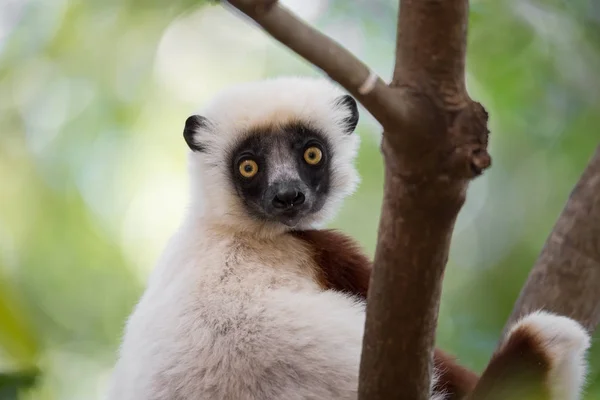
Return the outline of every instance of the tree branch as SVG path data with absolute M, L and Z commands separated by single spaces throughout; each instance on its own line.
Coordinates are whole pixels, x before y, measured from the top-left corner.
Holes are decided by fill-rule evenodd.
M 320 69 L 354 96 L 376 118 L 382 123 L 389 124 L 402 110 L 401 103 L 397 102 L 394 96 L 390 96 L 391 89 L 377 76 L 370 76 L 372 72 L 364 63 L 343 47 L 332 39 L 303 22 L 275 0 L 228 0 L 230 4 L 251 18 L 257 23 L 270 35 Z M 358 90 L 365 86 L 368 90 Z
M 574 189 L 543 249 L 521 293 L 505 329 L 526 313 L 542 308 L 559 314 L 568 316 L 578 321 L 592 333 L 600 321 L 600 146 L 599 146 Z
M 386 129 L 382 146 L 385 162 L 385 190 L 373 273 L 367 303 L 367 318 L 359 386 L 359 399 L 392 399 L 427 400 L 430 394 L 431 362 L 443 276 L 455 221 L 462 206 L 469 181 L 490 165 L 491 160 L 486 150 L 488 137 L 487 115 L 482 106 L 469 98 L 464 83 L 464 73 L 468 0 L 401 0 L 397 41 L 397 59 L 392 86 L 400 88 L 401 100 L 409 111 L 402 115 L 401 124 L 394 130 Z

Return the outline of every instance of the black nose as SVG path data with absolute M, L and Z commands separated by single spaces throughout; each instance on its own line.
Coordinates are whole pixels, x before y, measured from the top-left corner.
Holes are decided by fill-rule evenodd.
M 278 209 L 286 209 L 301 205 L 305 202 L 305 195 L 296 188 L 294 187 L 286 187 L 278 190 L 275 196 L 272 201 L 273 206 Z

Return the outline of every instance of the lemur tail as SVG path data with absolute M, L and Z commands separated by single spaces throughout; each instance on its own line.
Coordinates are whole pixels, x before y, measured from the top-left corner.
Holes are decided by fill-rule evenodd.
M 590 337 L 584 328 L 572 319 L 542 311 L 538 311 L 526 316 L 512 327 L 503 344 L 494 355 L 477 383 L 473 392 L 466 398 L 470 400 L 579 400 L 585 381 L 586 369 L 586 352 L 590 344 Z

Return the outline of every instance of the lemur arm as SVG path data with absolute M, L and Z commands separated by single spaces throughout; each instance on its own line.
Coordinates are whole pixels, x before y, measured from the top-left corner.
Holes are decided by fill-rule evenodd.
M 296 237 L 304 241 L 313 249 L 315 262 L 321 269 L 319 273 L 319 279 L 324 288 L 336 290 L 356 295 L 366 300 L 372 267 L 372 263 L 353 239 L 339 232 L 332 230 L 309 230 L 293 232 Z M 441 350 L 436 348 L 434 352 L 434 362 L 438 375 L 438 382 L 435 388 L 436 392 L 442 391 L 450 396 L 446 400 L 457 400 L 462 398 L 473 390 L 478 380 L 478 376 L 474 373 L 456 363 L 455 359 Z
M 480 378 L 473 372 L 457 364 L 454 358 L 436 348 L 434 352 L 434 362 L 439 378 L 435 391 L 447 393 L 447 400 L 502 400 L 511 399 L 544 400 L 575 400 L 579 398 L 585 377 L 585 354 L 590 342 L 589 334 L 576 322 L 568 318 L 543 312 L 533 312 L 513 326 L 502 346 L 492 357 L 488 366 Z M 306 242 L 313 250 L 316 263 L 320 268 L 319 279 L 324 288 L 337 290 L 353 294 L 366 300 L 372 266 L 371 262 L 352 238 L 333 230 L 309 230 L 292 233 L 298 238 Z

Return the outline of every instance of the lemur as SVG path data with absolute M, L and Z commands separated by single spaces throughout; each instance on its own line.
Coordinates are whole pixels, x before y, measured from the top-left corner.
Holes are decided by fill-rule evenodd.
M 283 77 L 238 85 L 220 92 L 201 112 L 186 119 L 183 135 L 188 146 L 191 200 L 181 226 L 170 240 L 148 282 L 146 290 L 128 320 L 109 392 L 110 400 L 245 400 L 356 399 L 365 315 L 365 303 L 372 263 L 352 239 L 333 230 L 318 230 L 335 214 L 344 198 L 353 192 L 360 178 L 353 164 L 360 140 L 355 131 L 359 117 L 356 101 L 326 79 Z M 467 398 L 480 400 L 527 398 L 515 394 L 518 380 L 528 375 L 549 400 L 578 400 L 585 373 L 585 353 L 590 341 L 586 331 L 571 319 L 538 311 L 517 322 L 481 377 L 457 364 L 452 357 L 437 349 L 434 355 L 435 377 L 430 398 L 434 400 Z

